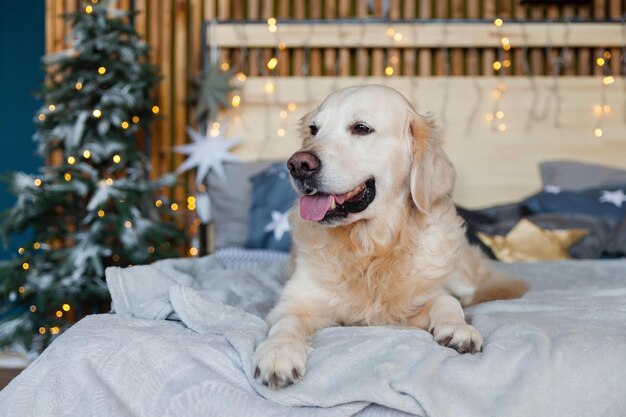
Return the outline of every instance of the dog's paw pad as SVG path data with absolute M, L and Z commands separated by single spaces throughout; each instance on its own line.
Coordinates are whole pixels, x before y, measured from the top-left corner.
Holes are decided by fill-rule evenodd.
M 435 341 L 441 345 L 455 349 L 460 353 L 469 353 L 473 354 L 482 350 L 483 339 L 479 332 L 471 325 L 464 323 L 460 323 L 458 324 L 444 324 L 436 326 L 432 331 Z
M 254 377 L 262 383 L 275 390 L 294 384 L 301 380 L 305 372 L 307 347 L 303 344 L 289 342 L 284 340 L 268 339 L 259 345 L 256 350 L 253 357 L 254 367 Z

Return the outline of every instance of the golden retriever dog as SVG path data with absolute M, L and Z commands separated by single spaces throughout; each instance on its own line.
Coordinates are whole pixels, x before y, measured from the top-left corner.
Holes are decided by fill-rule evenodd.
M 279 301 L 267 317 L 270 328 L 267 339 L 258 345 L 253 357 L 254 377 L 275 390 L 297 382 L 305 375 L 309 337 L 322 328 L 337 325 L 388 325 L 417 327 L 431 332 L 436 342 L 462 353 L 480 351 L 483 343 L 480 333 L 466 321 L 462 307 L 484 301 L 520 297 L 526 290 L 526 282 L 498 275 L 477 247 L 470 246 L 465 237 L 465 227 L 449 195 L 454 185 L 455 171 L 440 145 L 435 123 L 430 117 L 419 115 L 402 95 L 393 89 L 378 84 L 345 88 L 334 92 L 314 111 L 302 119 L 303 147 L 288 160 L 292 183 L 301 195 L 290 216 L 293 245 L 293 273 L 286 285 Z

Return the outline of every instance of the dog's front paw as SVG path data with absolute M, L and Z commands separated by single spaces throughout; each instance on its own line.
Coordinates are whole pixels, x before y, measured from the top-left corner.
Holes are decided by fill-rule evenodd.
M 269 338 L 258 346 L 253 356 L 253 361 L 254 377 L 274 390 L 282 388 L 297 382 L 303 377 L 306 369 L 307 349 L 307 345 L 297 341 L 284 338 Z
M 453 324 L 444 323 L 437 326 L 430 331 L 432 333 L 436 342 L 443 346 L 451 347 L 461 353 L 475 353 L 481 351 L 483 342 L 482 336 L 480 334 L 473 326 L 465 323 L 459 323 Z

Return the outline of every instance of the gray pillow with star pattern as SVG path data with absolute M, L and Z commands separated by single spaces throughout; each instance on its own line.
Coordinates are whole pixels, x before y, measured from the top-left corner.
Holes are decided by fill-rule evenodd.
M 296 194 L 289 181 L 289 174 L 285 162 L 279 162 L 272 165 L 258 174 L 251 177 L 252 193 L 252 201 L 249 218 L 248 241 L 246 247 L 257 249 L 267 249 L 285 251 L 289 251 L 291 247 L 291 238 L 287 219 L 289 211 L 295 202 Z
M 626 215 L 626 184 L 587 189 L 582 191 L 576 191 L 540 192 L 522 202 L 526 209 L 535 214 L 544 213 L 574 213 L 595 216 L 611 221 L 615 224 L 621 222 Z

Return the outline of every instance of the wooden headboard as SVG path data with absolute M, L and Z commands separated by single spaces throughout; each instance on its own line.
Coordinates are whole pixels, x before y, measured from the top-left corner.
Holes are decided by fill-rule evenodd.
M 458 178 L 453 197 L 459 204 L 473 208 L 516 201 L 540 189 L 539 163 L 546 160 L 573 159 L 626 168 L 626 87 L 623 68 L 609 65 L 610 50 L 620 52 L 626 43 L 625 23 L 547 22 L 494 24 L 486 21 L 456 23 L 411 21 L 388 22 L 352 20 L 348 21 L 298 22 L 256 23 L 213 22 L 206 25 L 206 44 L 220 51 L 220 60 L 243 70 L 245 81 L 239 83 L 240 104 L 229 111 L 228 136 L 240 138 L 242 142 L 236 152 L 245 160 L 286 159 L 299 145 L 296 129 L 299 118 L 312 109 L 333 90 L 350 85 L 376 83 L 396 88 L 412 101 L 420 113 L 432 111 L 440 121 L 445 149 L 456 167 Z M 592 51 L 585 56 L 574 54 L 575 58 L 591 60 L 597 75 L 564 75 L 573 58 L 566 53 L 576 48 Z M 433 66 L 433 51 L 442 53 L 444 74 L 431 77 L 428 66 Z M 545 51 L 548 68 L 537 68 L 529 57 L 529 51 Z M 314 76 L 309 68 L 320 65 L 335 68 L 330 76 Z M 272 71 L 262 68 L 273 56 L 288 69 Z M 516 76 L 503 75 L 496 67 L 510 64 L 517 67 Z M 288 68 L 306 69 L 296 74 Z M 460 57 L 449 52 L 463 50 Z M 606 63 L 595 61 L 604 55 Z M 290 53 L 288 66 L 286 52 Z

